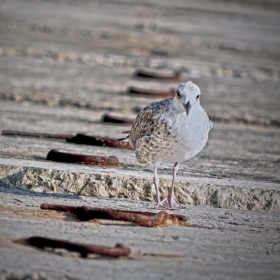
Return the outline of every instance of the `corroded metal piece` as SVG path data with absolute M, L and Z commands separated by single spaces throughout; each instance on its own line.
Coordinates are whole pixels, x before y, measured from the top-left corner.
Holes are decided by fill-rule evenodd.
M 179 72 L 175 72 L 171 74 L 165 74 L 153 72 L 143 70 L 139 70 L 135 72 L 135 76 L 137 77 L 146 78 L 155 79 L 166 80 L 170 80 L 177 81 L 181 79 L 181 73 Z
M 72 139 L 67 139 L 67 142 L 70 142 L 78 144 L 83 144 L 99 146 L 105 146 L 118 148 L 122 148 L 131 149 L 131 146 L 128 141 L 123 141 L 116 139 L 109 138 L 103 137 L 94 136 L 90 136 L 83 134 L 77 134 L 77 135 L 71 138 Z
M 170 214 L 164 211 L 161 211 L 157 213 L 136 211 L 129 211 L 110 209 L 99 208 L 95 208 L 83 206 L 71 206 L 63 205 L 45 204 L 41 204 L 41 209 L 48 210 L 52 210 L 66 212 L 70 213 L 77 219 L 81 221 L 87 221 L 93 219 L 105 219 L 127 221 L 135 223 L 141 226 L 152 227 L 162 226 L 170 224 L 186 225 L 187 221 L 186 217 L 182 215 Z
M 13 130 L 3 130 L 2 133 L 2 135 L 17 136 L 26 136 L 31 137 L 46 138 L 61 139 L 65 139 L 67 140 L 73 138 L 73 135 L 54 134 L 48 133 L 47 133 L 29 132 Z
M 133 119 L 124 118 L 112 116 L 108 114 L 104 114 L 101 119 L 104 122 L 116 123 L 123 124 L 133 124 Z
M 171 89 L 167 92 L 160 91 L 146 90 L 140 89 L 135 87 L 131 87 L 127 89 L 130 94 L 136 95 L 140 95 L 153 97 L 166 98 L 171 98 L 175 96 L 175 89 Z
M 83 144 L 99 146 L 106 146 L 118 148 L 122 148 L 131 149 L 131 147 L 128 141 L 123 141 L 116 139 L 105 137 L 93 136 L 89 136 L 85 134 L 81 134 L 79 133 L 75 135 L 77 136 L 70 135 L 58 134 L 44 133 L 30 132 L 11 130 L 3 130 L 1 135 L 16 136 L 25 136 L 32 137 L 45 138 L 60 139 L 65 140 L 68 142 L 70 142 L 78 144 Z
M 117 258 L 123 256 L 127 256 L 131 254 L 131 249 L 123 246 L 122 244 L 118 244 L 114 247 L 95 245 L 84 244 L 66 241 L 64 240 L 46 238 L 42 237 L 35 236 L 28 238 L 22 238 L 13 242 L 20 244 L 33 246 L 41 249 L 48 248 L 54 248 L 52 249 L 61 248 L 80 253 L 81 257 L 86 258 L 90 254 L 95 254 L 112 257 Z
M 73 163 L 86 164 L 92 165 L 111 166 L 118 166 L 122 164 L 119 162 L 117 157 L 113 156 L 107 157 L 97 156 L 93 156 L 81 154 L 76 154 L 59 152 L 58 150 L 53 149 L 48 153 L 47 157 L 47 161 L 48 160 L 59 162 Z

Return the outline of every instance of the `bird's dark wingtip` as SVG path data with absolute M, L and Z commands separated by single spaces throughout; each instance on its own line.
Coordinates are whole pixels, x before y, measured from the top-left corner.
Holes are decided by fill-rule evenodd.
M 116 140 L 121 141 L 128 142 L 129 140 L 129 135 L 126 136 L 126 137 L 118 139 Z

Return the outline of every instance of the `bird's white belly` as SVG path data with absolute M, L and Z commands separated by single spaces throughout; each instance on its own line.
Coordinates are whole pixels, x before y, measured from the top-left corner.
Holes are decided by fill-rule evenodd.
M 192 115 L 190 114 L 185 120 L 185 118 L 181 120 L 177 128 L 172 132 L 173 136 L 168 149 L 167 149 L 163 159 L 160 160 L 164 161 L 173 162 L 178 162 L 185 161 L 193 157 L 201 151 L 205 146 L 208 140 L 208 136 L 210 128 L 209 120 L 205 112 L 203 110 L 200 112 Z
M 175 146 L 175 144 L 170 146 L 170 149 L 167 150 L 165 155 L 164 156 L 160 161 L 176 162 L 180 162 L 185 161 L 193 157 L 197 154 L 203 149 L 207 142 L 208 137 L 204 137 L 202 141 L 190 143 L 187 146 L 186 143 L 185 143 L 178 141 Z M 180 145 L 177 144 L 180 143 Z

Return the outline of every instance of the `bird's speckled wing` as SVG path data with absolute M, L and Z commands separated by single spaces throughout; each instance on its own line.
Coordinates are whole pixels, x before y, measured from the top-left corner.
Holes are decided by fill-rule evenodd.
M 170 130 L 171 129 L 166 120 L 163 116 L 171 110 L 172 106 L 172 99 L 166 99 L 159 102 L 152 103 L 145 108 L 140 112 L 135 120 L 130 133 L 130 142 L 132 146 L 135 150 L 135 154 L 138 162 L 142 163 L 151 168 L 153 163 L 157 162 L 162 161 L 165 155 L 167 150 L 170 149 L 170 145 L 172 142 L 172 138 Z
M 170 105 L 172 102 L 172 98 L 168 98 L 158 102 L 154 102 L 145 107 L 137 116 L 134 122 L 130 131 L 130 142 L 133 148 L 135 147 L 136 141 L 146 136 L 150 136 L 159 125 L 159 123 L 163 124 L 163 121 L 161 120 L 160 119 L 163 113 L 168 112 Z

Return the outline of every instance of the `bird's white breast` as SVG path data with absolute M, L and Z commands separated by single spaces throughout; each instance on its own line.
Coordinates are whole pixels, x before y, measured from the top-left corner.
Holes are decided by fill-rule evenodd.
M 170 142 L 170 146 L 165 155 L 164 154 L 165 162 L 167 158 L 169 162 L 176 162 L 185 161 L 191 158 L 197 154 L 203 149 L 206 144 L 208 139 L 208 135 L 211 128 L 210 122 L 208 117 L 206 113 L 201 106 L 198 104 L 191 109 L 189 115 L 184 112 L 177 114 L 166 116 L 166 120 L 171 133 Z

